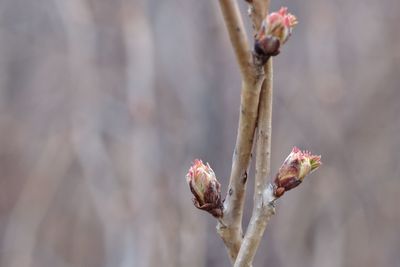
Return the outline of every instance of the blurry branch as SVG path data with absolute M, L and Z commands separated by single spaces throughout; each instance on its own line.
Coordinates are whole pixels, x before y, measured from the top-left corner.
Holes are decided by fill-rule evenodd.
M 29 171 L 29 177 L 27 178 L 7 223 L 2 243 L 2 247 L 3 251 L 7 251 L 0 260 L 0 266 L 16 267 L 33 265 L 33 257 L 37 241 L 37 234 L 44 219 L 55 198 L 63 177 L 68 170 L 73 161 L 73 153 L 70 148 L 70 136 L 66 134 L 49 133 L 41 147 L 42 148 L 37 154 L 37 158 L 33 167 Z
M 230 0 L 219 0 L 220 4 L 232 45 L 235 52 L 242 76 L 242 84 L 240 110 L 238 130 L 227 195 L 222 205 L 221 200 L 220 185 L 216 178 L 215 174 L 209 165 L 204 165 L 200 160 L 196 160 L 186 176 L 190 188 L 194 196 L 193 200 L 196 207 L 208 212 L 218 219 L 217 232 L 225 243 L 231 262 L 235 267 L 246 266 L 251 266 L 268 221 L 275 212 L 274 201 L 287 191 L 299 185 L 305 176 L 320 165 L 319 157 L 295 148 L 282 165 L 273 183 L 269 183 L 271 138 L 272 100 L 272 62 L 269 57 L 279 55 L 281 47 L 288 39 L 294 26 L 297 22 L 296 18 L 283 7 L 278 11 L 267 15 L 269 0 L 247 0 L 254 31 L 254 52 L 250 52 L 248 46 L 241 16 L 236 1 Z M 256 169 L 253 213 L 243 240 L 242 222 L 246 185 L 256 127 L 258 127 L 257 133 L 256 156 Z

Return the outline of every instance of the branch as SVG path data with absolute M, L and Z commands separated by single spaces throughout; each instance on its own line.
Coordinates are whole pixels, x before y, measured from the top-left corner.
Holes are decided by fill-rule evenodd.
M 253 1 L 248 1 L 249 3 L 249 15 L 251 19 L 254 35 L 256 35 L 260 29 L 261 25 L 262 22 L 268 12 L 270 1 L 271 0 L 251 0 Z
M 292 15 L 287 13 L 287 8 L 281 8 L 279 12 L 264 16 L 268 13 L 269 1 L 254 0 L 250 2 L 250 14 L 254 29 L 260 29 L 255 36 L 255 53 L 261 53 L 261 58 L 267 62 L 265 66 L 265 81 L 262 87 L 259 106 L 256 152 L 256 167 L 255 184 L 253 213 L 245 236 L 234 266 L 236 267 L 251 266 L 253 260 L 266 227 L 271 217 L 275 212 L 274 203 L 275 199 L 279 197 L 276 193 L 277 186 L 268 183 L 270 168 L 272 105 L 272 82 L 273 78 L 272 67 L 272 61 L 269 57 L 279 54 L 280 46 L 286 42 L 290 34 L 292 28 L 297 22 L 296 18 Z M 281 34 L 276 31 L 277 28 L 285 29 L 286 34 Z M 285 188 L 280 188 L 279 192 L 284 193 Z M 262 22 L 265 16 L 265 20 L 262 24 Z
M 271 136 L 272 110 L 273 82 L 273 68 L 272 59 L 269 59 L 264 67 L 265 75 L 265 79 L 263 83 L 260 95 L 259 105 L 258 109 L 257 126 L 256 161 L 255 190 L 254 203 L 256 203 L 263 189 L 267 186 L 270 169 Z M 252 10 L 252 20 L 254 25 L 259 29 L 262 21 L 268 11 L 269 4 L 269 0 L 266 1 L 254 0 L 251 6 Z M 263 9 L 263 12 L 259 11 Z
M 272 96 L 272 60 L 269 60 L 265 67 L 265 80 L 262 86 L 258 111 L 258 137 L 256 147 L 256 170 L 254 202 L 253 214 L 247 230 L 245 238 L 234 266 L 251 266 L 251 264 L 266 226 L 267 220 L 263 219 L 261 223 L 256 222 L 261 219 L 264 205 L 263 199 L 263 192 L 266 187 L 270 166 L 270 151 L 271 143 L 270 139 L 271 133 Z M 255 39 L 260 26 L 268 11 L 269 1 L 254 0 L 250 4 L 249 9 L 255 35 Z
M 275 213 L 274 204 L 275 197 L 274 194 L 274 187 L 268 183 L 270 168 L 271 131 L 272 109 L 272 59 L 269 59 L 265 67 L 266 78 L 263 84 L 260 96 L 258 119 L 257 139 L 256 148 L 256 170 L 255 181 L 254 202 L 253 213 L 245 236 L 234 266 L 251 266 L 252 262 L 261 240 L 267 224 L 271 216 Z
M 263 76 L 253 82 L 251 85 L 244 81 L 242 89 L 238 131 L 231 172 L 229 185 L 227 195 L 224 202 L 223 217 L 217 227 L 218 232 L 227 247 L 230 258 L 233 263 L 240 248 L 243 234 L 242 227 L 242 219 L 245 195 L 246 184 L 248 173 L 248 169 L 250 161 L 257 116 L 259 96 L 263 79 Z
M 266 227 L 270 219 L 275 213 L 275 202 L 276 198 L 274 195 L 274 188 L 272 184 L 268 184 L 270 185 L 263 191 L 261 201 L 257 202 L 255 206 L 254 212 L 248 226 L 246 234 L 243 240 L 243 242 L 235 263 L 233 267 L 250 267 L 251 265 Z
M 235 0 L 219 0 L 225 22 L 240 69 L 242 77 L 242 84 L 239 123 L 227 196 L 222 204 L 220 185 L 209 164 L 205 165 L 201 160 L 196 160 L 186 176 L 189 187 L 194 196 L 193 200 L 196 207 L 208 212 L 218 219 L 217 231 L 224 242 L 231 261 L 234 267 L 251 267 L 256 253 L 269 220 L 275 213 L 275 201 L 286 192 L 300 185 L 306 175 L 310 173 L 321 165 L 320 156 L 314 155 L 307 151 L 301 151 L 295 147 L 283 163 L 274 179 L 273 184 L 268 182 L 270 171 L 272 103 L 272 61 L 270 57 L 278 55 L 282 46 L 288 40 L 293 28 L 297 23 L 296 17 L 289 13 L 285 6 L 278 11 L 267 15 L 270 0 L 246 0 L 250 6 L 250 14 L 254 31 L 254 52 L 250 52 L 239 9 Z M 246 185 L 256 125 L 257 125 L 256 166 L 254 200 L 253 212 L 245 235 L 243 238 L 242 222 Z
M 250 51 L 242 20 L 237 3 L 233 0 L 220 0 L 220 4 L 226 25 L 241 71 L 243 82 L 242 81 L 241 100 L 238 130 L 231 171 L 229 186 L 223 209 L 223 216 L 219 221 L 217 227 L 217 231 L 226 245 L 231 262 L 234 263 L 242 242 L 243 233 L 242 228 L 242 220 L 244 204 L 246 184 L 256 124 L 258 109 L 259 96 L 264 78 L 264 71 L 262 65 L 254 63 L 254 59 Z
M 236 0 L 219 0 L 220 6 L 228 32 L 230 39 L 232 45 L 238 62 L 243 80 L 245 80 L 251 76 L 251 52 L 249 48 L 248 41 L 243 22 Z
M 287 8 L 283 8 L 279 11 L 265 17 L 269 3 L 269 0 L 248 0 L 251 8 L 250 13 L 255 31 L 255 38 L 254 53 L 250 52 L 242 20 L 237 3 L 233 0 L 219 0 L 224 19 L 237 60 L 240 67 L 242 78 L 242 84 L 239 123 L 228 190 L 223 206 L 221 202 L 220 187 L 214 173 L 209 165 L 205 165 L 200 161 L 195 161 L 187 176 L 187 180 L 194 197 L 194 203 L 197 208 L 207 211 L 218 219 L 217 232 L 225 243 L 231 262 L 236 266 L 250 266 L 270 216 L 274 213 L 273 202 L 278 197 L 278 193 L 282 194 L 292 186 L 279 182 L 279 186 L 267 185 L 270 161 L 270 143 L 272 96 L 272 60 L 265 67 L 264 65 L 270 57 L 279 54 L 279 49 L 287 40 L 296 21 L 295 17 L 287 13 Z M 257 120 L 259 124 L 257 147 L 256 178 L 256 186 L 255 203 L 251 220 L 243 243 L 242 221 L 247 178 Z M 261 87 L 263 92 L 260 100 Z

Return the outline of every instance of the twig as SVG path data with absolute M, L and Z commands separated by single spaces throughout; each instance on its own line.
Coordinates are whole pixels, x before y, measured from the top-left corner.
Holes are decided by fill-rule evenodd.
M 258 126 L 257 131 L 256 156 L 255 192 L 254 197 L 254 204 L 262 200 L 262 193 L 267 187 L 269 182 L 270 170 L 271 141 L 272 117 L 273 82 L 273 67 L 272 58 L 270 58 L 265 67 L 265 77 L 260 96 L 259 111 L 257 123 Z
M 249 2 L 249 15 L 251 19 L 253 28 L 253 32 L 255 36 L 258 32 L 260 28 L 262 21 L 265 17 L 268 12 L 270 1 L 271 0 L 254 0 Z
M 234 263 L 242 242 L 243 233 L 242 228 L 242 220 L 245 194 L 246 184 L 257 118 L 259 97 L 264 77 L 264 72 L 263 67 L 253 62 L 253 58 L 248 46 L 247 36 L 245 35 L 242 19 L 236 1 L 232 0 L 220 0 L 220 4 L 231 42 L 235 52 L 241 71 L 243 81 L 242 84 L 240 112 L 238 130 L 228 190 L 224 205 L 223 216 L 217 226 L 217 231 L 226 245 L 231 262 Z
M 240 248 L 243 234 L 242 227 L 242 219 L 244 203 L 246 184 L 248 173 L 248 168 L 250 161 L 257 116 L 258 109 L 259 95 L 261 88 L 263 79 L 263 75 L 250 84 L 244 80 L 241 95 L 241 102 L 238 131 L 231 172 L 230 181 L 226 198 L 224 204 L 222 223 L 217 224 L 217 230 L 226 245 L 232 264 L 235 260 L 238 252 Z
M 267 224 L 270 218 L 275 213 L 274 204 L 275 197 L 273 186 L 269 184 L 270 162 L 271 134 L 272 106 L 272 59 L 269 59 L 265 68 L 266 74 L 266 78 L 262 87 L 260 98 L 258 118 L 256 152 L 256 168 L 255 183 L 254 202 L 253 213 L 245 236 L 234 266 L 236 267 L 243 266 L 251 266 L 254 257 L 257 250 Z
M 229 185 L 226 198 L 222 206 L 219 183 L 211 167 L 197 160 L 190 169 L 186 177 L 191 190 L 194 196 L 195 206 L 208 212 L 218 219 L 217 231 L 224 242 L 231 261 L 234 267 L 251 267 L 252 263 L 266 227 L 271 217 L 275 212 L 275 200 L 280 197 L 286 192 L 300 185 L 306 175 L 310 173 L 321 165 L 321 157 L 294 147 L 280 168 L 272 184 L 268 182 L 270 171 L 272 101 L 272 61 L 269 57 L 279 55 L 281 47 L 288 39 L 297 21 L 296 17 L 288 12 L 287 8 L 282 6 L 279 11 L 268 14 L 269 0 L 246 0 L 249 4 L 249 14 L 252 21 L 254 32 L 254 53 L 249 52 L 248 42 L 239 10 L 236 0 L 219 0 L 222 11 L 230 38 L 242 74 L 242 89 L 238 130 L 233 159 Z M 257 125 L 256 167 L 253 214 L 243 238 L 242 222 L 246 185 L 256 125 Z
M 254 257 L 265 229 L 270 217 L 274 212 L 273 201 L 275 198 L 273 194 L 273 187 L 268 185 L 268 181 L 270 169 L 271 130 L 272 112 L 272 70 L 272 59 L 269 59 L 265 67 L 265 80 L 262 86 L 260 97 L 257 124 L 256 163 L 255 188 L 254 195 L 254 204 L 252 217 L 248 226 L 241 248 L 234 266 L 251 266 Z M 255 37 L 260 27 L 262 21 L 268 12 L 269 4 L 269 0 L 265 1 L 261 0 L 255 0 L 250 2 L 249 10 L 249 14 L 251 18 Z
M 275 214 L 275 210 L 274 203 L 275 199 L 273 185 L 269 184 L 267 188 L 263 192 L 262 196 L 261 201 L 257 202 L 255 207 L 255 211 L 249 223 L 246 234 L 244 238 L 236 261 L 233 267 L 250 267 L 251 265 L 268 222 L 273 214 Z
M 242 18 L 236 0 L 219 0 L 221 9 L 228 32 L 230 39 L 232 45 L 239 65 L 243 80 L 245 80 L 249 77 L 251 77 L 251 52 L 248 43 L 248 39 L 245 30 Z
M 272 61 L 269 57 L 278 55 L 281 47 L 288 39 L 293 28 L 297 23 L 296 17 L 289 13 L 285 7 L 266 16 L 269 5 L 269 0 L 245 0 L 250 4 L 249 14 L 252 21 L 254 32 L 254 53 L 250 52 L 247 39 L 238 6 L 235 0 L 219 0 L 221 8 L 230 38 L 240 69 L 242 77 L 241 99 L 238 130 L 233 159 L 229 185 L 227 195 L 222 206 L 219 184 L 210 166 L 198 161 L 189 169 L 187 180 L 196 201 L 195 206 L 207 211 L 218 219 L 217 231 L 225 244 L 231 261 L 234 266 L 251 266 L 266 226 L 271 216 L 275 213 L 274 202 L 287 191 L 299 185 L 306 175 L 320 166 L 320 157 L 307 152 L 294 148 L 280 169 L 273 184 L 268 183 L 270 167 L 271 129 L 272 103 Z M 246 234 L 243 239 L 242 221 L 247 178 L 256 125 L 257 125 L 256 170 L 253 213 Z

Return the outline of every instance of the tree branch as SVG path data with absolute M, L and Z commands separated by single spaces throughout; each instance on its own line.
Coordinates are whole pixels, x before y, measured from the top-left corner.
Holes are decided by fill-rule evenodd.
M 255 185 L 254 204 L 262 200 L 262 193 L 267 187 L 269 182 L 270 170 L 271 141 L 272 119 L 272 110 L 273 88 L 273 67 L 272 58 L 270 58 L 265 66 L 265 77 L 260 96 L 259 110 L 257 124 L 258 125 L 257 132 L 256 155 L 256 164 Z
M 251 19 L 252 23 L 254 36 L 258 33 L 258 32 L 261 26 L 261 24 L 263 20 L 268 12 L 270 1 L 271 0 L 253 0 L 249 2 L 249 15 Z
M 293 166 L 300 163 L 300 159 L 307 158 L 308 162 L 300 166 L 304 172 L 289 176 L 294 169 L 284 164 L 281 168 L 273 184 L 268 184 L 270 164 L 271 132 L 272 98 L 272 61 L 270 57 L 279 54 L 279 48 L 287 41 L 293 27 L 297 22 L 296 17 L 287 12 L 287 8 L 283 7 L 278 11 L 266 16 L 270 0 L 246 0 L 250 5 L 250 14 L 254 30 L 254 52 L 250 52 L 247 38 L 238 6 L 235 0 L 219 0 L 225 22 L 240 69 L 242 77 L 242 87 L 238 130 L 233 158 L 228 191 L 224 202 L 222 206 L 219 184 L 211 167 L 197 160 L 190 169 L 186 177 L 191 190 L 194 196 L 195 206 L 209 212 L 218 219 L 217 231 L 224 242 L 233 266 L 251 266 L 252 262 L 269 219 L 275 213 L 274 204 L 275 199 L 301 183 L 305 173 L 317 168 L 320 164 L 318 156 L 314 156 L 307 152 L 300 152 L 297 148 L 292 150 L 291 157 L 298 157 L 297 161 L 290 162 Z M 256 155 L 257 153 L 254 204 L 253 213 L 245 236 L 243 240 L 242 222 L 246 185 L 255 131 L 258 121 L 258 125 Z
M 275 213 L 274 204 L 275 199 L 273 186 L 269 184 L 270 162 L 271 136 L 272 106 L 272 59 L 269 59 L 265 67 L 266 77 L 261 90 L 259 107 L 256 150 L 256 170 L 255 181 L 254 204 L 252 216 L 234 266 L 236 267 L 243 266 L 251 266 L 253 260 L 267 224 L 271 216 Z
M 254 257 L 270 217 L 274 214 L 273 200 L 275 199 L 273 192 L 273 187 L 268 185 L 268 181 L 270 169 L 271 130 L 272 112 L 272 61 L 270 58 L 265 66 L 265 80 L 262 86 L 258 110 L 257 128 L 256 161 L 256 169 L 253 213 L 245 236 L 234 266 L 251 266 Z M 255 39 L 262 22 L 268 12 L 269 4 L 269 0 L 254 0 L 249 3 L 249 14 L 252 22 Z
M 250 161 L 257 116 L 259 96 L 263 79 L 261 78 L 251 84 L 243 83 L 241 98 L 241 103 L 237 139 L 233 159 L 230 181 L 226 198 L 224 204 L 223 217 L 217 227 L 218 232 L 227 247 L 230 258 L 233 263 L 240 248 L 243 234 L 242 227 L 242 219 L 244 203 L 246 184 L 248 173 L 248 167 Z
M 186 176 L 190 188 L 194 196 L 194 203 L 197 208 L 207 211 L 218 219 L 217 231 L 224 242 L 231 261 L 234 267 L 251 267 L 252 263 L 266 227 L 270 219 L 275 213 L 275 200 L 280 197 L 286 192 L 300 185 L 306 175 L 318 168 L 321 164 L 321 157 L 299 149 L 295 147 L 283 163 L 272 184 L 267 181 L 270 175 L 271 131 L 272 109 L 272 61 L 269 57 L 279 55 L 281 47 L 288 39 L 298 20 L 284 7 L 268 15 L 269 0 L 246 0 L 250 6 L 250 15 L 254 31 L 254 53 L 249 52 L 248 42 L 237 3 L 233 0 L 219 0 L 224 19 L 237 60 L 241 70 L 242 80 L 241 100 L 238 129 L 227 195 L 222 205 L 220 186 L 213 171 L 209 165 L 204 165 L 200 160 L 196 160 Z M 245 235 L 243 238 L 242 222 L 246 185 L 256 125 L 257 125 L 256 166 L 254 198 L 253 212 Z
M 261 88 L 264 78 L 264 71 L 262 65 L 254 63 L 254 58 L 249 49 L 247 37 L 245 33 L 241 16 L 236 1 L 230 0 L 220 0 L 220 4 L 226 25 L 241 71 L 243 82 L 242 81 L 241 100 L 238 130 L 232 165 L 229 185 L 227 195 L 224 202 L 223 217 L 219 221 L 217 227 L 217 231 L 226 245 L 231 262 L 234 263 L 242 242 L 243 233 L 242 228 L 242 221 L 245 193 L 248 171 L 251 155 L 258 111 L 258 105 Z
M 245 80 L 249 77 L 251 77 L 251 50 L 249 49 L 248 40 L 245 30 L 241 14 L 236 0 L 219 0 L 220 6 L 228 32 L 230 39 L 232 45 L 238 62 L 243 80 Z
M 236 261 L 233 267 L 250 267 L 256 253 L 266 227 L 271 217 L 271 216 L 275 214 L 275 210 L 274 203 L 275 199 L 273 185 L 269 184 L 267 188 L 263 192 L 261 201 L 257 202 L 255 207 L 255 211 L 249 223 L 246 234 L 244 238 Z

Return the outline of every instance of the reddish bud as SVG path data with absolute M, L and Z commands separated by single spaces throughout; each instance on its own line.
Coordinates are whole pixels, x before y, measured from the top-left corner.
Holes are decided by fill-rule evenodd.
M 259 32 L 257 35 L 255 45 L 255 51 L 259 54 L 269 56 L 274 56 L 279 54 L 279 50 L 282 45 L 287 41 L 291 34 L 293 28 L 298 22 L 295 16 L 289 13 L 287 7 L 281 7 L 281 9 L 277 12 L 270 13 L 263 21 Z
M 195 206 L 200 209 L 207 211 L 215 217 L 222 217 L 222 213 L 223 207 L 221 199 L 221 195 L 220 184 L 216 178 L 214 171 L 211 168 L 207 162 L 207 166 L 200 160 L 196 159 L 193 164 L 190 168 L 186 176 L 187 182 L 191 191 L 194 196 L 193 201 Z
M 276 187 L 275 192 L 275 196 L 279 197 L 284 194 L 285 191 L 288 191 L 298 186 L 308 174 L 315 170 L 322 164 L 320 160 L 322 156 L 313 155 L 307 151 L 302 151 L 296 147 L 294 147 L 289 155 L 285 160 L 283 164 L 280 168 L 274 182 Z

